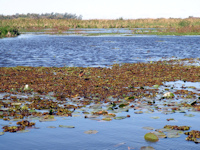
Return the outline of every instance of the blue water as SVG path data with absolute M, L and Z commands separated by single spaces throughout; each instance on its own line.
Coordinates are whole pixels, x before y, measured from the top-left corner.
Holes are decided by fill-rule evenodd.
M 0 67 L 23 66 L 46 66 L 51 67 L 49 66 L 64 67 L 62 66 L 95 67 L 99 66 L 102 67 L 106 67 L 115 63 L 127 63 L 146 62 L 152 60 L 158 60 L 164 57 L 168 58 L 173 56 L 179 58 L 200 58 L 200 36 L 146 36 L 142 35 L 124 36 L 92 36 L 86 37 L 86 36 L 52 35 L 43 35 L 23 34 L 15 38 L 10 38 L 0 39 Z

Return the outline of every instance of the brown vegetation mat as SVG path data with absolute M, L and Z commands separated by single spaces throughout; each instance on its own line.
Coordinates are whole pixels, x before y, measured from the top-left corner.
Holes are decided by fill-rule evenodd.
M 40 94 L 46 94 L 50 92 L 54 92 L 55 96 L 59 99 L 67 98 L 68 97 L 83 96 L 88 98 L 92 98 L 96 97 L 100 101 L 104 101 L 107 97 L 111 96 L 121 98 L 125 96 L 134 96 L 134 98 L 139 98 L 145 96 L 154 97 L 156 93 L 156 89 L 146 89 L 142 87 L 146 86 L 161 85 L 166 81 L 174 81 L 179 80 L 195 82 L 200 82 L 200 66 L 185 66 L 178 63 L 171 63 L 174 62 L 180 62 L 177 60 L 172 61 L 161 61 L 149 63 L 121 64 L 123 65 L 116 64 L 111 67 L 113 68 L 94 68 L 90 67 L 86 68 L 78 67 L 63 67 L 59 68 L 55 67 L 1 67 L 0 70 L 0 92 L 16 93 L 17 92 L 30 92 L 32 91 L 37 92 Z M 25 90 L 24 88 L 27 83 L 29 86 L 29 90 Z M 140 88 L 133 88 L 138 87 Z

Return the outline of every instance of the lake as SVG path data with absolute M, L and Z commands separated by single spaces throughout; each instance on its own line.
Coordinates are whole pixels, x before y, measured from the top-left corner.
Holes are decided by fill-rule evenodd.
M 92 36 L 60 35 L 41 35 L 23 34 L 15 38 L 10 38 L 0 39 L 0 67 L 23 66 L 45 66 L 49 67 L 53 66 L 58 67 L 68 66 L 87 67 L 106 67 L 115 63 L 129 63 L 144 62 L 160 60 L 164 57 L 165 58 L 175 57 L 180 58 L 196 58 L 200 57 L 200 36 L 151 36 L 145 35 L 123 36 Z
M 182 126 L 184 125 L 191 126 L 191 130 L 199 130 L 199 123 L 200 113 L 191 109 L 181 108 L 181 112 L 172 113 L 168 107 L 164 108 L 166 104 L 174 103 L 178 106 L 185 99 L 171 100 L 165 102 L 159 101 L 164 89 L 168 87 L 170 92 L 174 92 L 184 84 L 187 90 L 192 90 L 199 94 L 200 82 L 194 83 L 179 81 L 177 82 L 169 82 L 159 88 L 159 94 L 155 99 L 155 105 L 150 106 L 144 102 L 141 104 L 137 101 L 130 104 L 141 108 L 135 109 L 130 107 L 120 108 L 109 112 L 115 113 L 118 118 L 114 118 L 110 121 L 106 121 L 102 120 L 103 116 L 92 116 L 91 112 L 108 109 L 108 104 L 97 105 L 93 103 L 87 106 L 73 112 L 72 117 L 55 117 L 56 121 L 44 122 L 39 121 L 39 118 L 29 118 L 29 120 L 36 123 L 36 128 L 28 129 L 31 132 L 23 133 L 6 133 L 0 137 L 0 150 L 17 150 L 21 149 L 32 150 L 40 150 L 44 149 L 53 150 L 95 150 L 139 150 L 144 146 L 150 146 L 157 150 L 163 149 L 170 150 L 178 149 L 185 150 L 190 150 L 199 149 L 199 144 L 189 141 L 185 141 L 186 135 L 180 133 L 180 137 L 164 138 L 155 143 L 149 142 L 144 139 L 145 134 L 161 128 L 168 124 Z M 108 67 L 113 64 L 118 63 L 131 63 L 155 61 L 163 59 L 186 58 L 200 58 L 200 36 L 159 36 L 137 35 L 110 35 L 98 36 L 62 35 L 30 34 L 23 34 L 14 38 L 0 39 L 0 67 L 30 66 L 61 67 L 65 66 L 72 67 Z M 7 121 L 0 119 L 0 126 L 11 125 L 16 125 L 17 121 L 13 120 Z M 66 104 L 72 104 L 81 99 L 74 99 L 66 101 Z M 89 130 L 99 131 L 94 134 L 85 134 Z M 26 98 L 32 95 L 21 94 L 16 96 Z M 74 128 L 63 128 L 59 125 L 74 126 Z M 0 100 L 5 100 L 3 97 L 6 93 L 0 93 Z M 88 118 L 85 118 L 84 112 L 89 112 Z M 144 129 L 143 127 L 152 127 L 153 130 Z M 161 107 L 163 110 L 156 110 L 156 107 Z M 53 97 L 45 97 L 48 99 L 56 99 Z M 173 117 L 171 122 L 166 120 Z M 139 111 L 143 111 L 143 113 L 136 114 Z M 195 89 L 188 88 L 192 85 Z M 184 114 L 192 114 L 192 117 Z M 4 130 L 0 128 L 0 133 Z M 130 115 L 130 117 L 125 116 Z

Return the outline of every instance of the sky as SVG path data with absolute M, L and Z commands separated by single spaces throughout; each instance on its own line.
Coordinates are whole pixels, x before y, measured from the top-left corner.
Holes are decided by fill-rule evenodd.
M 0 0 L 0 14 L 7 15 L 12 15 L 17 13 L 21 14 L 34 13 L 42 14 L 40 13 L 52 13 L 50 12 L 59 13 L 65 13 L 65 12 L 74 14 L 78 15 L 82 15 L 84 20 L 91 19 L 117 19 L 121 17 L 125 19 L 151 18 L 186 18 L 190 16 L 196 17 L 200 17 L 200 0 Z

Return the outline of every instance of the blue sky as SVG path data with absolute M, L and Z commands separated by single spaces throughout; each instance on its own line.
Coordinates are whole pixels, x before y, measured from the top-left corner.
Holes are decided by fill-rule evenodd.
M 200 17 L 200 0 L 0 0 L 0 14 L 9 15 L 20 13 L 40 13 L 38 14 L 45 13 L 50 13 L 52 12 L 65 13 L 65 12 L 84 16 L 83 19 L 116 19 L 122 17 L 125 19 L 149 18 L 167 18 L 171 17 L 176 18 L 186 18 L 189 16 Z

